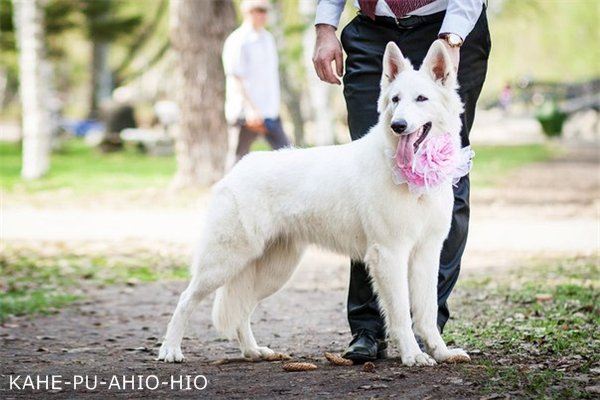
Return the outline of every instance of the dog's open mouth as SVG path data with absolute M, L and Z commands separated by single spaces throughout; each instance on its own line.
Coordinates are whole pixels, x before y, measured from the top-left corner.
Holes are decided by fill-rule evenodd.
M 420 144 L 424 141 L 432 127 L 432 122 L 427 122 L 414 132 L 402 134 L 399 139 L 395 157 L 398 166 L 408 166 L 412 164 L 414 155 L 417 151 Z

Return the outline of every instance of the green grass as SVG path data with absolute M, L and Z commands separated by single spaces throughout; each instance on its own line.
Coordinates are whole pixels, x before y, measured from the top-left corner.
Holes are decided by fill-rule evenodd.
M 522 393 L 528 398 L 587 398 L 588 394 L 577 377 L 590 373 L 590 369 L 600 363 L 600 338 L 597 333 L 600 322 L 600 276 L 597 257 L 571 259 L 526 265 L 519 271 L 501 278 L 497 276 L 461 281 L 460 287 L 464 294 L 453 308 L 460 311 L 459 319 L 449 324 L 445 336 L 449 343 L 455 343 L 470 349 L 479 349 L 483 355 L 475 359 L 475 364 L 481 367 L 486 378 L 485 391 L 489 393 L 506 393 L 512 391 Z
M 508 146 L 474 146 L 475 155 L 473 167 L 470 177 L 472 186 L 480 187 L 493 185 L 509 173 L 519 168 L 531 163 L 544 161 L 550 159 L 558 154 L 558 150 L 550 145 L 544 144 L 532 144 L 528 145 Z
M 21 150 L 19 143 L 0 142 L 0 186 L 9 192 L 40 193 L 40 192 L 67 189 L 79 194 L 90 194 L 116 191 L 166 187 L 175 172 L 176 166 L 174 157 L 153 157 L 139 153 L 130 147 L 123 152 L 103 154 L 94 149 L 88 147 L 80 140 L 66 140 L 61 151 L 53 154 L 51 158 L 51 168 L 49 174 L 41 179 L 33 181 L 25 181 L 20 178 Z M 551 146 L 539 144 L 518 146 L 477 146 L 472 177 L 473 186 L 485 186 L 492 185 L 511 171 L 532 162 L 541 161 L 551 158 L 557 153 Z M 258 141 L 253 150 L 266 150 L 267 146 Z
M 87 288 L 118 284 L 127 284 L 131 285 L 159 280 L 180 279 L 188 277 L 187 261 L 182 257 L 160 255 L 146 249 L 123 255 L 117 250 L 111 251 L 110 255 L 100 254 L 73 254 L 58 252 L 45 256 L 43 251 L 16 245 L 7 245 L 0 254 L 0 275 L 2 279 L 0 286 L 0 323 L 12 315 L 19 315 L 46 313 L 83 297 Z
M 143 189 L 149 187 L 166 186 L 175 172 L 176 165 L 173 157 L 152 157 L 138 152 L 134 149 L 128 147 L 125 151 L 108 154 L 103 154 L 96 150 L 88 147 L 80 140 L 73 139 L 65 141 L 61 150 L 52 154 L 50 171 L 48 175 L 41 179 L 33 181 L 25 181 L 20 178 L 21 158 L 21 147 L 19 143 L 5 142 L 0 142 L 0 186 L 10 191 L 19 190 L 29 192 L 36 192 L 68 188 L 76 192 L 91 193 L 116 190 Z

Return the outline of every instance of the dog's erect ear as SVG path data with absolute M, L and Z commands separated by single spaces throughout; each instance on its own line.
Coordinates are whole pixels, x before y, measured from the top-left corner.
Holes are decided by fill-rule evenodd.
M 395 79 L 398 74 L 408 67 L 412 68 L 405 58 L 397 45 L 393 42 L 389 42 L 386 47 L 383 58 L 383 72 L 381 80 L 381 86 L 382 88 L 386 87 L 389 83 Z
M 425 70 L 431 77 L 434 81 L 438 81 L 445 86 L 453 87 L 456 81 L 456 73 L 449 55 L 445 47 L 440 40 L 436 40 L 431 46 L 424 60 L 420 70 Z

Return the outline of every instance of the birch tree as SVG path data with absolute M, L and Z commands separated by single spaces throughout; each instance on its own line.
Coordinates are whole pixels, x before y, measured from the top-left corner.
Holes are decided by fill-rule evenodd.
M 231 0 L 200 1 L 192 0 L 171 0 L 170 5 L 171 16 L 170 25 L 172 46 L 175 51 L 177 70 L 174 75 L 174 89 L 181 112 L 180 131 L 176 136 L 177 171 L 172 186 L 176 188 L 190 186 L 207 186 L 221 178 L 224 173 L 227 148 L 227 126 L 224 115 L 225 82 L 221 58 L 223 42 L 235 26 L 235 11 Z
M 45 59 L 44 30 L 44 19 L 43 0 L 13 0 L 14 10 L 14 24 L 17 31 L 17 44 L 19 52 L 19 68 L 20 90 L 22 122 L 23 151 L 21 176 L 26 179 L 36 179 L 42 176 L 48 171 L 50 162 L 51 121 L 48 107 L 49 87 L 51 80 L 50 65 Z

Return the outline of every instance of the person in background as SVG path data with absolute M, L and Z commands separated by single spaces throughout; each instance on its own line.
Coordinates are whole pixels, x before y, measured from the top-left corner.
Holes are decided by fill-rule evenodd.
M 121 137 L 121 131 L 128 128 L 137 128 L 137 122 L 135 118 L 134 101 L 134 93 L 132 89 L 127 87 L 119 87 L 113 91 L 112 102 L 101 105 L 103 109 L 101 113 L 102 119 L 106 126 L 106 132 L 104 137 L 99 145 L 100 150 L 107 153 L 121 150 L 123 147 L 123 141 Z
M 230 126 L 229 139 L 228 169 L 248 153 L 251 145 L 258 136 L 263 136 L 273 149 L 279 149 L 290 145 L 284 132 L 280 117 L 280 90 L 277 51 L 273 35 L 265 29 L 270 8 L 269 0 L 243 0 L 239 6 L 243 15 L 243 24 L 231 33 L 225 42 L 222 55 L 224 69 L 226 76 L 226 92 L 225 113 Z
M 315 25 L 317 37 L 313 59 L 315 69 L 320 79 L 330 84 L 339 84 L 342 75 L 351 138 L 355 140 L 365 135 L 378 121 L 377 105 L 382 68 L 382 58 L 388 41 L 394 41 L 415 68 L 419 67 L 432 43 L 439 39 L 445 45 L 458 72 L 459 93 L 465 106 L 461 136 L 463 147 L 469 146 L 469 132 L 473 123 L 476 102 L 484 83 L 491 44 L 485 9 L 484 0 L 357 0 L 353 2 L 361 11 L 341 32 L 341 44 L 335 34 L 346 0 L 320 0 L 317 7 Z M 347 310 L 353 338 L 343 356 L 358 362 L 362 362 L 384 357 L 386 348 L 384 323 L 364 263 L 352 261 Z M 462 255 L 466 244 L 469 218 L 469 175 L 460 179 L 454 189 L 455 201 L 451 230 L 442 250 L 438 280 L 438 326 L 441 332 L 449 317 L 447 300 L 458 278 Z M 342 46 L 347 55 L 344 75 L 342 61 Z

